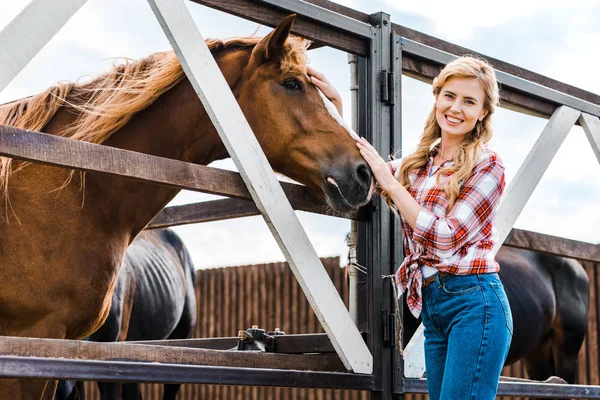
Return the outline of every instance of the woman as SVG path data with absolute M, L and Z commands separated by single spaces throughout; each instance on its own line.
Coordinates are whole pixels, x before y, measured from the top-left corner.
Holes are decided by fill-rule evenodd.
M 400 216 L 406 257 L 396 274 L 396 282 L 401 293 L 406 292 L 407 302 L 413 315 L 422 317 L 425 330 L 425 356 L 429 394 L 432 400 L 494 399 L 501 370 L 508 351 L 512 334 L 512 318 L 505 292 L 497 274 L 499 267 L 491 253 L 495 243 L 495 213 L 505 185 L 503 164 L 497 154 L 485 146 L 492 137 L 491 118 L 499 98 L 498 86 L 493 69 L 487 62 L 471 57 L 461 57 L 447 65 L 433 82 L 434 106 L 427 120 L 417 150 L 407 157 L 387 164 L 364 138 L 357 141 L 358 148 L 371 167 L 381 193 Z M 311 80 L 341 109 L 340 95 L 322 75 L 310 69 Z

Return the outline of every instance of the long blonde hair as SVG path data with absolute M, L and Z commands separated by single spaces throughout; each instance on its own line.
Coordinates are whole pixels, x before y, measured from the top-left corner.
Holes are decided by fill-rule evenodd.
M 462 183 L 468 178 L 476 164 L 479 153 L 491 139 L 493 134 L 491 119 L 499 100 L 499 89 L 493 67 L 484 60 L 470 56 L 463 56 L 447 64 L 433 81 L 432 90 L 436 99 L 445 83 L 452 78 L 478 79 L 485 94 L 485 98 L 483 106 L 487 113 L 482 120 L 477 122 L 473 130 L 465 136 L 464 140 L 456 151 L 453 158 L 454 165 L 444 167 L 439 170 L 436 180 L 437 186 L 442 187 L 441 178 L 446 177 L 443 187 L 449 201 L 448 210 L 450 210 L 459 194 Z M 401 166 L 399 181 L 407 190 L 410 185 L 409 174 L 411 170 L 422 168 L 428 163 L 432 146 L 441 138 L 441 130 L 436 118 L 436 108 L 435 103 L 426 121 L 425 127 L 416 151 L 404 159 Z

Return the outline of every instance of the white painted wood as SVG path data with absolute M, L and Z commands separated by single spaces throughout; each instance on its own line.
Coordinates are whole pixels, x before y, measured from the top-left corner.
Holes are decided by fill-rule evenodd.
M 425 336 L 424 335 L 424 327 L 421 323 L 404 350 L 404 374 L 406 378 L 422 378 L 426 371 L 424 349 Z
M 346 368 L 358 373 L 371 374 L 373 369 L 373 358 L 347 311 L 280 186 L 240 108 L 182 0 L 148 0 L 182 64 L 185 72 L 196 91 L 240 172 L 256 204 L 266 221 L 312 307 Z
M 546 126 L 509 186 L 506 190 L 502 202 L 499 207 L 497 217 L 497 228 L 498 236 L 494 252 L 498 251 L 508 235 L 514 224 L 562 143 L 579 117 L 581 112 L 568 107 L 562 106 L 556 109 Z
M 88 0 L 33 0 L 30 4 L 12 21 L 0 32 L 0 76 L 0 92 L 5 88 L 81 7 L 85 4 Z
M 594 153 L 599 163 L 600 163 L 600 118 L 582 112 L 579 122 L 583 128 L 590 143 L 592 147 Z

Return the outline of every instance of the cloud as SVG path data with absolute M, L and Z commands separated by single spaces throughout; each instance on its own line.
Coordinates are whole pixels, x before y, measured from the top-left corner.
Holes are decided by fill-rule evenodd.
M 408 1 L 383 0 L 383 3 L 393 10 L 411 14 L 422 15 L 434 21 L 434 35 L 443 37 L 447 40 L 454 41 L 460 40 L 470 37 L 478 28 L 496 26 L 519 17 L 534 15 L 541 8 L 555 10 L 560 10 L 567 7 L 564 1 L 556 0 L 532 0 L 528 1 L 514 0 L 506 0 L 502 2 L 502 6 L 490 8 L 479 0 L 463 0 L 459 3 L 442 0 Z

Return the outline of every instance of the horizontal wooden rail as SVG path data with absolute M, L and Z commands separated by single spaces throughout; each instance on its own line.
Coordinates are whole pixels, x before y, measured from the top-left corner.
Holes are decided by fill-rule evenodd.
M 291 334 L 291 335 L 274 336 L 275 346 L 275 353 L 297 354 L 312 353 L 334 353 L 335 350 L 326 334 Z M 133 344 L 168 346 L 222 350 L 228 350 L 237 346 L 238 341 L 238 337 L 220 337 L 218 338 L 205 338 L 149 341 L 127 342 Z
M 287 2 L 277 5 L 272 1 L 230 0 L 191 0 L 197 3 L 269 26 L 276 26 L 281 19 L 296 9 L 310 9 L 310 5 L 326 9 L 346 18 L 332 18 L 325 16 L 315 20 L 316 11 L 309 13 L 309 17 L 299 14 L 294 29 L 295 33 L 317 42 L 319 46 L 324 44 L 344 51 L 362 56 L 368 56 L 369 40 L 346 30 L 349 24 L 347 18 L 356 20 L 358 24 L 370 23 L 369 15 L 327 0 L 304 0 L 302 7 L 298 5 L 285 10 Z M 392 24 L 392 31 L 402 37 L 430 47 L 434 49 L 455 55 L 473 54 L 486 58 L 497 70 L 537 84 L 595 105 L 600 105 L 600 96 L 595 94 L 471 50 L 436 38 L 397 24 Z M 556 107 L 563 104 L 544 99 L 504 84 L 501 93 L 501 105 L 512 110 L 546 118 L 550 117 Z M 411 53 L 410 49 L 403 49 L 402 66 L 404 74 L 429 83 L 438 74 L 442 63 Z M 340 23 L 340 19 L 345 23 Z
M 0 337 L 0 355 L 26 357 L 59 358 L 86 360 L 113 360 L 175 364 L 189 364 L 211 366 L 304 370 L 337 372 L 346 372 L 345 368 L 337 355 L 333 354 L 323 355 L 308 355 L 265 353 L 258 351 L 226 351 L 168 346 L 133 344 L 124 342 L 116 343 L 102 343 L 85 341 L 12 337 Z
M 162 228 L 179 225 L 208 222 L 256 215 L 260 215 L 255 205 L 248 201 L 235 199 L 225 199 L 165 208 L 149 225 L 149 229 Z M 600 262 L 600 244 L 595 244 L 579 241 L 513 228 L 504 244 L 508 246 L 527 249 L 576 259 L 584 261 Z M 366 211 L 362 208 L 360 212 L 347 217 L 361 221 L 367 220 Z M 293 197 L 288 196 L 292 202 L 293 208 L 316 212 L 305 208 L 298 207 L 294 204 Z M 322 215 L 328 212 L 321 212 Z
M 99 361 L 93 360 L 81 360 L 57 358 L 0 356 L 0 377 L 11 378 L 75 379 L 80 380 L 130 382 L 173 383 L 268 386 L 340 389 L 371 390 L 376 388 L 372 376 L 348 373 L 290 370 L 283 370 L 268 368 L 250 368 L 171 364 L 148 362 L 131 362 L 116 360 Z
M 0 155 L 51 165 L 110 174 L 178 188 L 243 199 L 251 200 L 250 195 L 239 174 L 235 172 L 179 161 L 101 145 L 89 143 L 42 133 L 28 131 L 0 125 Z M 304 186 L 285 182 L 281 182 L 284 191 L 296 209 L 316 213 L 341 216 L 328 209 L 321 194 Z M 358 218 L 358 213 L 348 213 L 345 217 Z M 228 204 L 240 206 L 241 202 Z
M 560 256 L 572 258 L 582 261 L 588 261 L 600 263 L 600 244 L 595 244 L 584 242 L 518 229 L 513 228 L 503 245 L 514 247 L 533 250 Z
M 600 399 L 600 386 L 565 384 L 559 384 L 535 382 L 504 382 L 500 381 L 498 388 L 498 395 L 515 396 L 548 397 L 562 397 L 582 399 Z M 426 379 L 404 379 L 404 385 L 405 393 L 427 393 Z
M 236 199 L 224 199 L 167 207 L 149 223 L 148 229 L 154 229 L 182 225 L 208 222 L 260 215 L 259 211 L 255 204 L 248 200 Z M 288 193 L 284 188 L 292 206 L 295 210 L 304 211 L 325 215 L 334 216 L 362 221 L 366 221 L 366 213 L 363 208 L 359 211 L 340 215 L 327 207 L 319 204 L 308 201 L 304 198 L 296 196 L 292 193 Z

